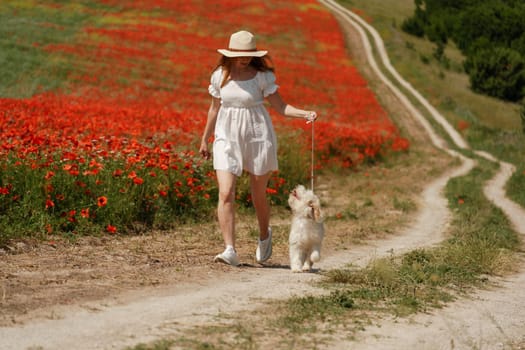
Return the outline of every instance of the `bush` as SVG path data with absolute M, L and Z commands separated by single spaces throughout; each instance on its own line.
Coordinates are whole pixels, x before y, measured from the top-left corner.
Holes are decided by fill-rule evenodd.
M 519 53 L 512 49 L 496 47 L 497 48 L 486 48 L 478 51 L 469 56 L 465 62 L 464 67 L 470 78 L 471 87 L 474 91 L 486 94 L 491 96 L 510 101 L 518 101 L 524 96 L 525 82 L 525 60 Z
M 415 17 L 411 17 L 404 20 L 401 27 L 403 31 L 404 31 L 412 35 L 419 37 L 423 37 L 425 33 L 424 28 L 424 23 L 419 19 Z

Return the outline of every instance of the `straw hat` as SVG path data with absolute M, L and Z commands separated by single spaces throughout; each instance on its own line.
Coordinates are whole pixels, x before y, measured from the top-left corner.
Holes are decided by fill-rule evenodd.
M 242 30 L 234 33 L 230 36 L 229 47 L 228 49 L 218 49 L 217 51 L 223 55 L 229 57 L 261 57 L 267 54 L 268 51 L 264 50 L 257 50 L 255 38 L 253 34 L 247 31 Z

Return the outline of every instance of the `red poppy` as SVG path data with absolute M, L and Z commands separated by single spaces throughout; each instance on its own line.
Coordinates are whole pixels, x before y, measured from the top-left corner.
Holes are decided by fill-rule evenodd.
M 54 202 L 50 199 L 46 199 L 45 207 L 46 209 L 51 208 L 55 206 Z
M 76 181 L 75 184 L 80 187 L 83 188 L 84 188 L 88 185 L 87 184 L 81 181 Z
M 47 184 L 45 187 L 46 193 L 52 193 L 54 190 L 54 186 L 51 184 Z
M 459 131 L 463 131 L 469 128 L 470 124 L 467 121 L 463 120 L 459 120 L 457 124 L 457 128 Z
M 81 217 L 85 218 L 89 218 L 90 214 L 89 213 L 89 208 L 84 208 L 86 209 L 82 209 L 80 214 L 81 216 Z
M 48 171 L 44 177 L 47 180 L 52 178 L 55 174 L 53 171 Z
M 267 194 L 276 194 L 277 192 L 278 191 L 272 188 L 267 188 L 266 191 Z
M 107 232 L 111 233 L 113 234 L 117 232 L 117 228 L 115 226 L 108 224 L 106 228 Z
M 99 196 L 101 197 L 98 197 L 97 202 L 98 207 L 103 207 L 107 205 L 107 197 L 103 196 Z
M 69 169 L 69 174 L 73 176 L 78 176 L 80 172 L 79 171 L 78 169 L 71 169 L 70 171 Z

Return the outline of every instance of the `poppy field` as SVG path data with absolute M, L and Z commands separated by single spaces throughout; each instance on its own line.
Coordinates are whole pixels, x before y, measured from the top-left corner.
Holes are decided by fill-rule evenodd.
M 210 162 L 201 159 L 197 153 L 211 98 L 207 91 L 210 76 L 219 59 L 216 48 L 226 48 L 231 33 L 244 28 L 256 34 L 259 49 L 268 49 L 276 68 L 277 83 L 285 101 L 297 107 L 316 110 L 320 118 L 315 124 L 315 152 L 317 168 L 351 168 L 409 148 L 409 142 L 401 136 L 352 62 L 336 19 L 315 0 L 251 1 L 159 0 L 117 0 L 51 1 L 19 0 L 0 3 L 0 59 L 4 62 L 1 72 L 4 77 L 0 85 L 0 243 L 14 237 L 55 234 L 124 233 L 154 228 L 167 228 L 181 222 L 211 219 L 217 200 L 214 172 Z M 279 139 L 280 170 L 272 178 L 268 194 L 275 204 L 285 204 L 289 188 L 299 182 L 309 183 L 310 125 L 278 115 L 270 109 Z M 249 192 L 240 186 L 238 197 L 249 204 Z

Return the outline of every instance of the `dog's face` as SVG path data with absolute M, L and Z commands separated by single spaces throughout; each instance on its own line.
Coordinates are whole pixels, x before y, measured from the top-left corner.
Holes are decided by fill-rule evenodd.
M 291 208 L 294 215 L 298 215 L 303 217 L 310 218 L 320 223 L 323 220 L 321 208 L 319 199 L 311 190 L 307 190 L 303 185 L 298 185 L 289 195 L 288 203 Z

